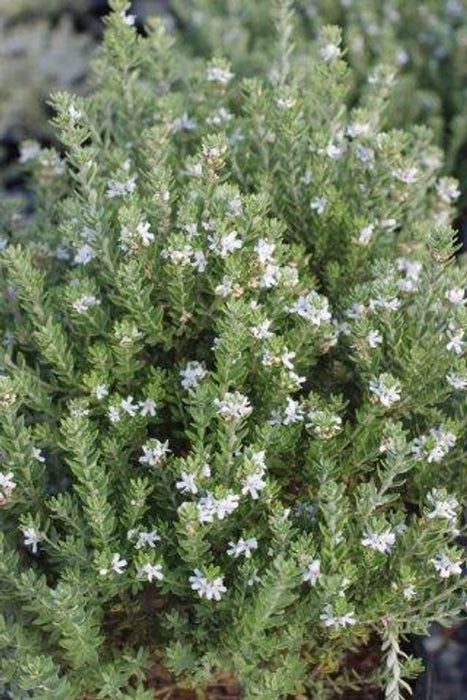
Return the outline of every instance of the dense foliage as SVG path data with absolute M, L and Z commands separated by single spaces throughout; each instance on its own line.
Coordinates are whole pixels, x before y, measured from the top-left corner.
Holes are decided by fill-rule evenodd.
M 464 485 L 467 369 L 465 359 L 465 267 L 455 262 L 451 218 L 459 190 L 456 181 L 443 176 L 443 157 L 425 126 L 394 130 L 386 107 L 398 83 L 383 69 L 354 96 L 355 73 L 342 58 L 340 29 L 324 26 L 316 41 L 293 45 L 294 19 L 287 1 L 277 4 L 270 70 L 242 79 L 224 58 L 188 60 L 159 20 L 151 21 L 145 37 L 138 35 L 125 2 L 115 0 L 95 70 L 95 92 L 87 98 L 56 95 L 57 125 L 66 156 L 26 143 L 21 159 L 34 175 L 37 212 L 33 218 L 6 217 L 1 265 L 3 343 L 0 382 L 2 671 L 3 687 L 15 698 L 153 698 L 146 682 L 150 668 L 162 660 L 181 685 L 203 689 L 220 670 L 239 678 L 245 697 L 269 700 L 309 692 L 313 698 L 329 698 L 359 683 L 382 683 L 389 700 L 404 697 L 407 679 L 420 669 L 417 661 L 404 655 L 399 646 L 406 633 L 423 633 L 431 620 L 453 620 L 463 605 L 462 552 L 457 545 Z M 371 677 L 359 678 L 345 663 L 346 654 L 371 640 L 380 639 L 384 661 Z
M 294 29 L 294 42 L 307 45 L 325 24 L 335 24 L 342 27 L 346 58 L 353 69 L 353 91 L 356 96 L 364 85 L 385 66 L 398 74 L 397 82 L 386 105 L 386 110 L 393 126 L 400 127 L 409 123 L 428 123 L 435 133 L 437 141 L 446 149 L 446 167 L 466 183 L 465 158 L 467 143 L 467 87 L 467 0 L 449 0 L 441 3 L 435 0 L 413 3 L 402 0 L 296 0 L 293 4 L 296 9 L 298 20 Z M 171 0 L 172 7 L 186 42 L 192 51 L 206 55 L 218 52 L 228 56 L 237 72 L 248 75 L 269 69 L 274 29 L 268 0 L 232 0 L 221 4 L 213 0 Z
M 15 142 L 31 136 L 43 141 L 50 138 L 53 133 L 48 122 L 46 103 L 51 92 L 56 90 L 71 89 L 75 92 L 82 90 L 88 70 L 93 40 L 88 34 L 76 31 L 72 16 L 65 11 L 71 8 L 71 3 L 65 3 L 61 0 L 38 3 L 3 0 L 0 15 L 0 142 Z M 53 15 L 58 9 L 62 14 Z

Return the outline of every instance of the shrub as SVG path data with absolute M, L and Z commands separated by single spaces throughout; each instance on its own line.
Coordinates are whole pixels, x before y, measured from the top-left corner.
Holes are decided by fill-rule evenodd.
M 399 649 L 405 634 L 425 632 L 430 621 L 455 619 L 463 602 L 462 553 L 458 547 L 466 379 L 464 273 L 453 260 L 453 232 L 449 226 L 457 183 L 439 176 L 443 161 L 426 128 L 386 129 L 384 108 L 392 89 L 386 76 L 370 85 L 351 107 L 352 73 L 341 57 L 339 29 L 326 26 L 305 55 L 290 46 L 293 19 L 285 2 L 276 16 L 279 33 L 271 76 L 239 80 L 224 59 L 187 61 L 159 21 L 153 20 L 145 37 L 137 36 L 125 3 L 116 0 L 96 69 L 96 93 L 86 98 L 56 95 L 57 123 L 67 156 L 62 160 L 50 149 L 25 154 L 36 178 L 37 216 L 23 223 L 6 218 L 9 240 L 2 257 L 3 374 L 0 378 L 1 519 L 2 680 L 13 698 L 152 698 L 147 678 L 161 659 L 181 686 L 201 689 L 221 672 L 237 677 L 247 698 L 266 700 L 308 692 L 325 699 L 360 683 L 385 685 L 387 699 L 401 698 L 420 664 Z M 382 667 L 361 678 L 347 666 L 347 654 L 381 640 Z

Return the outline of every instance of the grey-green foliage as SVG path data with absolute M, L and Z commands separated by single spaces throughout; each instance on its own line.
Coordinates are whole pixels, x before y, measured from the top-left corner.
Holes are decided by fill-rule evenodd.
M 447 150 L 447 169 L 457 171 L 465 182 L 463 150 L 467 139 L 466 107 L 467 103 L 467 5 L 465 0 L 452 0 L 440 3 L 436 0 L 415 3 L 397 0 L 295 0 L 297 19 L 294 30 L 294 42 L 301 48 L 311 41 L 322 26 L 331 23 L 342 27 L 347 59 L 354 69 L 354 90 L 356 94 L 384 64 L 399 73 L 397 84 L 386 107 L 394 126 L 404 126 L 409 122 L 429 123 Z M 268 0 L 232 0 L 221 4 L 213 0 L 173 0 L 171 4 L 189 46 L 196 52 L 207 56 L 217 52 L 229 57 L 237 71 L 246 75 L 269 69 L 274 29 Z
M 222 672 L 239 679 L 247 699 L 273 700 L 302 693 L 326 699 L 364 680 L 346 667 L 346 654 L 379 637 L 385 659 L 372 675 L 394 698 L 420 665 L 400 654 L 400 637 L 426 631 L 431 620 L 454 620 L 464 603 L 463 553 L 456 543 L 465 488 L 466 367 L 465 358 L 465 267 L 455 262 L 451 220 L 458 191 L 456 182 L 442 176 L 443 158 L 426 126 L 393 130 L 386 108 L 396 87 L 382 75 L 353 100 L 354 72 L 342 58 L 340 29 L 325 26 L 315 41 L 293 49 L 294 14 L 286 2 L 275 15 L 278 37 L 271 40 L 271 70 L 244 79 L 222 58 L 191 60 L 159 20 L 152 21 L 145 37 L 137 34 L 124 2 L 116 1 L 95 67 L 95 93 L 85 98 L 56 94 L 56 121 L 65 154 L 30 147 L 22 156 L 35 182 L 37 214 L 27 222 L 6 215 L 1 271 L 0 319 L 4 328 L 0 375 L 1 525 L 2 680 L 18 699 L 25 689 L 31 697 L 90 698 L 149 697 L 145 679 L 161 658 L 182 686 L 201 688 Z
M 77 91 L 81 91 L 88 71 L 90 54 L 94 42 L 92 37 L 74 30 L 71 18 L 66 13 L 55 23 L 48 16 L 48 7 L 41 4 L 40 13 L 29 12 L 15 3 L 10 7 L 2 7 L 2 15 L 0 19 L 0 138 L 14 140 L 31 137 L 42 140 L 50 137 L 52 133 L 47 119 L 46 103 L 52 91 L 68 88 Z M 69 7 L 62 2 L 60 6 L 61 13 Z M 53 9 L 58 11 L 59 3 L 54 3 Z

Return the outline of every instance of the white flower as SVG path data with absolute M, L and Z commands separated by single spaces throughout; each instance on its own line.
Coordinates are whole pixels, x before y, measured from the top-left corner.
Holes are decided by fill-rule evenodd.
M 338 45 L 332 44 L 331 43 L 325 45 L 320 48 L 320 54 L 325 62 L 329 62 L 340 57 L 341 51 Z
M 228 202 L 228 213 L 233 216 L 239 216 L 243 211 L 243 206 L 241 198 L 239 194 L 235 194 Z M 218 111 L 220 111 L 224 108 L 222 108 Z
M 451 371 L 446 377 L 447 382 L 456 390 L 467 390 L 467 376 L 465 375 L 457 374 Z
M 184 471 L 181 475 L 181 480 L 177 481 L 175 485 L 177 489 L 182 493 L 186 493 L 197 494 L 198 490 L 193 474 Z
M 447 578 L 453 575 L 460 575 L 462 572 L 462 561 L 453 561 L 443 553 L 441 553 L 434 558 L 429 561 L 433 564 L 441 579 Z
M 312 585 L 315 585 L 320 575 L 320 560 L 313 560 L 308 563 L 302 575 L 303 582 L 308 582 Z
M 108 198 L 123 197 L 134 192 L 136 188 L 136 183 L 137 177 L 133 176 L 124 181 L 120 181 L 112 179 L 107 182 L 107 189 L 106 194 Z
M 187 164 L 184 173 L 185 174 L 191 177 L 201 177 L 203 173 L 203 168 L 202 163 L 198 162 L 199 163 L 191 163 Z
M 73 302 L 72 307 L 77 313 L 81 314 L 85 313 L 88 309 L 101 303 L 94 295 L 90 295 L 86 294 L 77 299 Z
M 304 419 L 304 412 L 299 402 L 287 396 L 287 405 L 284 411 L 284 417 L 282 421 L 284 425 L 287 425 L 303 421 Z
M 143 401 L 138 404 L 140 411 L 142 416 L 148 416 L 154 417 L 156 414 L 156 403 L 153 399 L 148 397 Z
M 215 398 L 214 403 L 217 408 L 217 414 L 225 420 L 231 420 L 244 418 L 251 414 L 252 410 L 248 397 L 243 395 L 237 391 L 233 392 L 227 392 L 222 399 Z
M 405 599 L 409 600 L 413 599 L 416 595 L 416 590 L 414 585 L 412 584 L 408 584 L 408 585 L 404 587 L 402 593 Z
M 263 270 L 261 275 L 259 278 L 259 287 L 269 289 L 275 286 L 279 283 L 281 274 L 281 268 L 277 264 L 273 263 L 268 263 L 263 266 Z
M 78 119 L 82 116 L 82 112 L 76 108 L 72 103 L 67 111 L 72 120 Z
M 227 123 L 234 117 L 225 107 L 221 107 L 211 116 L 206 119 L 207 124 L 217 126 Z
M 326 207 L 327 203 L 327 199 L 324 197 L 316 197 L 311 200 L 310 205 L 311 210 L 316 212 L 320 216 L 324 211 Z
M 188 222 L 190 223 L 183 224 L 181 227 L 184 232 L 188 234 L 189 237 L 198 237 L 199 235 L 198 226 L 196 222 Z
M 40 448 L 33 448 L 32 453 L 33 458 L 40 462 L 45 462 L 45 457 L 44 457 Z
M 144 219 L 138 223 L 136 230 L 139 236 L 144 247 L 148 247 L 152 241 L 153 242 L 155 237 L 153 233 L 149 229 L 150 225 L 148 221 Z
M 208 245 L 210 249 L 224 259 L 237 250 L 242 249 L 242 242 L 238 237 L 237 231 L 233 231 L 222 236 L 218 239 L 212 236 L 208 236 Z
M 366 341 L 368 344 L 370 348 L 375 348 L 383 342 L 383 337 L 379 331 L 377 330 L 370 330 L 366 337 Z
M 201 469 L 201 475 L 206 478 L 209 478 L 211 475 L 211 467 L 207 463 L 203 465 Z
M 171 128 L 173 132 L 184 131 L 193 131 L 196 127 L 196 123 L 192 118 L 191 120 L 185 112 L 181 117 L 176 118 L 171 124 Z
M 212 65 L 208 67 L 207 72 L 207 80 L 210 82 L 216 82 L 225 85 L 229 83 L 235 75 L 229 69 L 221 66 Z
M 369 224 L 360 230 L 359 234 L 356 240 L 357 244 L 364 246 L 368 245 L 372 237 L 374 232 L 374 228 L 375 228 L 373 224 Z
M 393 546 L 396 540 L 396 534 L 389 529 L 383 532 L 369 532 L 365 534 L 361 541 L 363 545 L 381 553 L 389 553 Z
M 400 383 L 390 375 L 385 373 L 376 378 L 373 378 L 369 383 L 369 389 L 375 396 L 378 401 L 385 407 L 389 407 L 400 400 L 400 394 L 401 390 Z
M 398 297 L 391 297 L 387 298 L 379 297 L 375 299 L 370 299 L 369 306 L 370 310 L 374 311 L 379 308 L 382 308 L 391 311 L 397 310 L 400 306 L 400 301 Z
M 74 263 L 83 265 L 89 263 L 95 256 L 94 249 L 88 244 L 86 243 L 80 247 L 75 254 L 74 259 Z
M 368 147 L 361 144 L 357 144 L 355 148 L 355 156 L 360 162 L 368 165 L 368 169 L 372 169 L 372 164 L 375 158 L 375 153 L 373 149 Z
M 266 340 L 272 337 L 273 333 L 269 330 L 272 323 L 272 320 L 265 320 L 255 326 L 251 326 L 249 329 L 252 335 L 257 339 L 262 340 Z
M 397 220 L 394 218 L 385 218 L 387 219 L 383 219 L 379 222 L 381 226 L 382 227 L 390 231 L 393 231 L 397 226 Z
M 207 259 L 203 251 L 199 250 L 193 250 L 193 253 L 191 263 L 191 267 L 199 272 L 203 272 L 206 268 L 207 264 Z
M 217 285 L 214 291 L 217 296 L 226 297 L 230 295 L 232 291 L 233 285 L 232 281 L 226 276 L 223 276 L 221 284 Z
M 229 494 L 226 496 L 221 498 L 216 501 L 216 514 L 219 520 L 223 520 L 227 515 L 229 515 L 237 509 L 239 505 L 239 496 L 235 494 Z
M 456 437 L 452 432 L 443 430 L 442 428 L 431 428 L 428 435 L 422 435 L 412 441 L 412 452 L 416 459 L 420 459 L 425 458 L 429 463 L 442 461 L 442 459 L 456 443 Z
M 251 558 L 251 552 L 258 548 L 258 543 L 256 537 L 246 539 L 240 538 L 237 542 L 229 541 L 229 548 L 226 553 L 233 558 L 237 558 L 244 554 L 245 558 Z
M 0 473 L 0 487 L 2 490 L 11 492 L 15 489 L 17 485 L 14 481 L 14 475 L 12 471 L 5 473 Z
M 344 147 L 343 145 L 339 145 L 331 142 L 332 143 L 329 143 L 324 152 L 330 158 L 334 160 L 340 157 L 344 151 Z
M 135 549 L 139 550 L 147 546 L 151 548 L 155 548 L 155 543 L 161 539 L 156 530 L 151 531 L 141 531 L 137 533 L 137 540 L 135 544 Z
M 12 471 L 5 473 L 0 473 L 0 506 L 5 504 L 11 496 L 17 485 L 14 479 L 14 475 Z
M 200 498 L 197 505 L 199 523 L 213 522 L 215 516 L 220 520 L 225 519 L 226 515 L 229 515 L 236 510 L 239 505 L 239 495 L 231 494 L 216 500 L 210 492 L 204 497 Z
M 465 344 L 463 331 L 459 331 L 451 335 L 446 347 L 449 351 L 453 350 L 455 354 L 460 355 L 463 353 L 463 349 Z
M 464 292 L 464 288 L 454 288 L 447 290 L 444 297 L 454 305 L 462 305 L 465 303 Z
M 74 417 L 85 417 L 89 415 L 90 411 L 90 410 L 82 405 L 77 404 L 79 405 L 71 405 L 70 408 L 70 415 Z M 44 460 L 39 460 L 42 461 Z
M 332 317 L 329 308 L 329 302 L 327 298 L 314 291 L 310 291 L 307 295 L 301 295 L 288 310 L 292 313 L 295 313 L 309 322 L 313 325 L 317 326 L 330 321 Z
M 396 261 L 396 266 L 399 271 L 404 273 L 404 277 L 396 280 L 396 285 L 401 291 L 408 292 L 412 292 L 416 290 L 418 286 L 418 283 L 422 269 L 422 264 L 418 261 L 412 260 L 405 258 L 398 258 Z
M 304 384 L 306 380 L 306 376 L 300 376 L 295 372 L 294 371 L 290 371 L 288 376 L 291 383 L 299 388 Z
M 296 101 L 295 97 L 288 95 L 290 96 L 285 96 L 277 98 L 276 101 L 276 105 L 277 105 L 279 109 L 285 110 L 286 109 L 290 109 L 294 107 L 296 103 Z
M 461 193 L 457 181 L 451 178 L 446 177 L 440 179 L 436 186 L 436 191 L 441 200 L 447 203 L 450 203 L 458 199 Z
M 259 493 L 266 487 L 266 483 L 263 477 L 263 471 L 259 471 L 248 475 L 241 480 L 242 488 L 242 494 L 251 496 L 252 500 L 257 500 L 259 497 Z
M 204 364 L 196 361 L 192 361 L 187 364 L 185 368 L 180 371 L 181 383 L 182 387 L 187 390 L 191 388 L 196 387 L 203 378 L 207 375 L 207 371 Z
M 163 580 L 164 576 L 162 570 L 162 566 L 159 564 L 154 564 L 147 563 L 137 568 L 137 579 L 145 579 L 149 582 L 153 582 L 153 579 L 159 580 Z
M 36 554 L 38 545 L 42 539 L 41 535 L 38 530 L 33 527 L 27 527 L 21 528 L 24 538 L 24 545 L 32 548 L 31 549 L 32 553 Z
M 56 247 L 54 254 L 55 256 L 58 260 L 64 260 L 68 261 L 70 258 L 70 252 L 68 247 L 63 244 L 61 244 Z M 1 246 L 0 244 L 0 248 L 1 250 Z
M 195 569 L 192 576 L 189 577 L 189 581 L 191 588 L 199 593 L 200 597 L 204 596 L 207 586 L 208 580 L 202 573 L 199 569 Z
M 139 459 L 140 464 L 145 464 L 151 467 L 159 466 L 165 459 L 169 450 L 167 440 L 163 443 L 156 439 L 152 439 L 142 447 L 143 455 Z
M 271 262 L 273 258 L 273 255 L 276 245 L 270 241 L 266 239 L 259 239 L 255 245 L 254 248 L 260 262 L 264 264 L 264 263 Z
M 203 575 L 199 569 L 195 569 L 192 576 L 189 577 L 189 582 L 193 591 L 197 591 L 200 597 L 209 600 L 213 599 L 217 601 L 221 599 L 223 592 L 224 594 L 227 590 L 223 583 L 224 576 L 221 576 L 210 579 Z
M 427 499 L 429 503 L 433 508 L 432 512 L 427 513 L 427 518 L 431 519 L 438 518 L 446 519 L 451 522 L 457 522 L 459 503 L 456 497 L 452 496 L 448 496 L 444 498 L 440 498 L 439 492 L 435 489 L 428 494 Z
M 212 494 L 208 493 L 207 495 L 199 499 L 197 504 L 198 518 L 199 522 L 203 524 L 213 522 L 217 512 L 217 503 Z
M 137 404 L 133 403 L 133 396 L 129 396 L 126 398 L 121 400 L 120 404 L 120 408 L 126 413 L 132 417 L 136 415 L 138 408 Z
M 109 420 L 113 423 L 119 422 L 120 420 L 120 410 L 118 406 L 110 406 L 108 410 L 108 414 Z
M 172 248 L 164 249 L 161 253 L 161 257 L 165 259 L 169 259 L 173 264 L 182 266 L 186 265 L 191 264 L 192 258 L 194 251 L 191 245 L 187 245 L 180 249 L 176 249 Z
M 392 175 L 398 180 L 406 184 L 411 184 L 415 183 L 418 179 L 418 171 L 415 167 L 407 168 L 396 168 L 391 171 Z
M 293 361 L 297 354 L 293 351 L 288 351 L 287 348 L 286 348 L 280 358 L 281 361 L 284 366 L 285 367 L 290 370 L 294 370 L 294 366 Z
M 357 319 L 363 317 L 367 310 L 365 305 L 361 303 L 354 303 L 345 310 L 345 315 L 349 318 L 353 319 Z
M 36 158 L 39 154 L 41 150 L 40 144 L 34 140 L 27 140 L 22 142 L 20 148 L 20 153 L 19 162 L 23 164 L 27 162 Z
M 119 240 L 121 248 L 125 253 L 129 254 L 137 250 L 140 246 L 147 247 L 153 242 L 155 238 L 154 234 L 150 230 L 150 223 L 142 216 L 136 226 L 136 228 L 125 225 L 121 227 Z
M 120 16 L 124 24 L 128 26 L 132 26 L 135 24 L 136 16 L 132 14 L 128 14 L 124 11 L 122 11 L 121 13 L 120 11 Z
M 202 147 L 203 156 L 208 162 L 214 160 L 214 161 L 223 157 L 226 152 L 226 145 L 220 146 L 212 146 L 205 143 Z
M 264 350 L 261 356 L 261 362 L 263 366 L 268 367 L 277 365 L 280 360 L 277 355 L 275 355 L 269 350 Z
M 109 390 L 108 385 L 104 384 L 98 384 L 94 389 L 94 393 L 95 397 L 97 400 L 101 400 L 105 398 L 109 394 Z
M 250 457 L 249 458 L 250 462 L 256 466 L 264 472 L 266 470 L 265 457 L 265 452 L 266 451 L 262 450 L 257 452 L 252 453 Z
M 127 566 L 128 562 L 121 557 L 119 553 L 113 554 L 110 566 L 115 573 L 119 574 L 119 575 L 123 573 L 123 569 Z
M 368 135 L 371 128 L 369 123 L 350 122 L 346 129 L 346 135 L 351 138 L 355 138 L 361 136 Z
M 326 605 L 323 612 L 320 616 L 321 621 L 325 627 L 332 627 L 336 629 L 341 629 L 356 624 L 355 612 L 351 611 L 340 616 L 336 616 L 333 609 L 332 605 Z

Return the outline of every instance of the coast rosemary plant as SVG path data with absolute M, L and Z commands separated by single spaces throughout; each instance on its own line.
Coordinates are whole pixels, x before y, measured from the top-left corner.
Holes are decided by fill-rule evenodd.
M 35 179 L 35 217 L 5 217 L 1 266 L 3 339 L 0 382 L 1 522 L 1 683 L 14 699 L 152 698 L 151 671 L 162 663 L 180 686 L 202 691 L 222 672 L 239 680 L 245 698 L 273 700 L 291 695 L 331 699 L 360 683 L 383 685 L 390 700 L 403 697 L 420 664 L 401 650 L 405 634 L 425 632 L 430 622 L 454 620 L 464 603 L 463 552 L 457 544 L 465 486 L 466 369 L 465 354 L 465 270 L 454 261 L 453 231 L 449 226 L 458 192 L 457 182 L 442 175 L 443 159 L 426 128 L 388 130 L 384 114 L 394 81 L 383 71 L 356 105 L 349 97 L 354 76 L 342 56 L 340 30 L 326 26 L 305 55 L 293 49 L 293 17 L 287 2 L 275 13 L 279 36 L 269 74 L 241 79 L 224 57 L 188 61 L 161 22 L 154 20 L 140 37 L 126 2 L 113 0 L 105 40 L 94 69 L 95 92 L 87 98 L 55 95 L 56 122 L 65 156 L 26 144 L 22 158 Z M 349 666 L 348 654 L 369 644 L 381 646 L 382 664 L 364 679 Z

